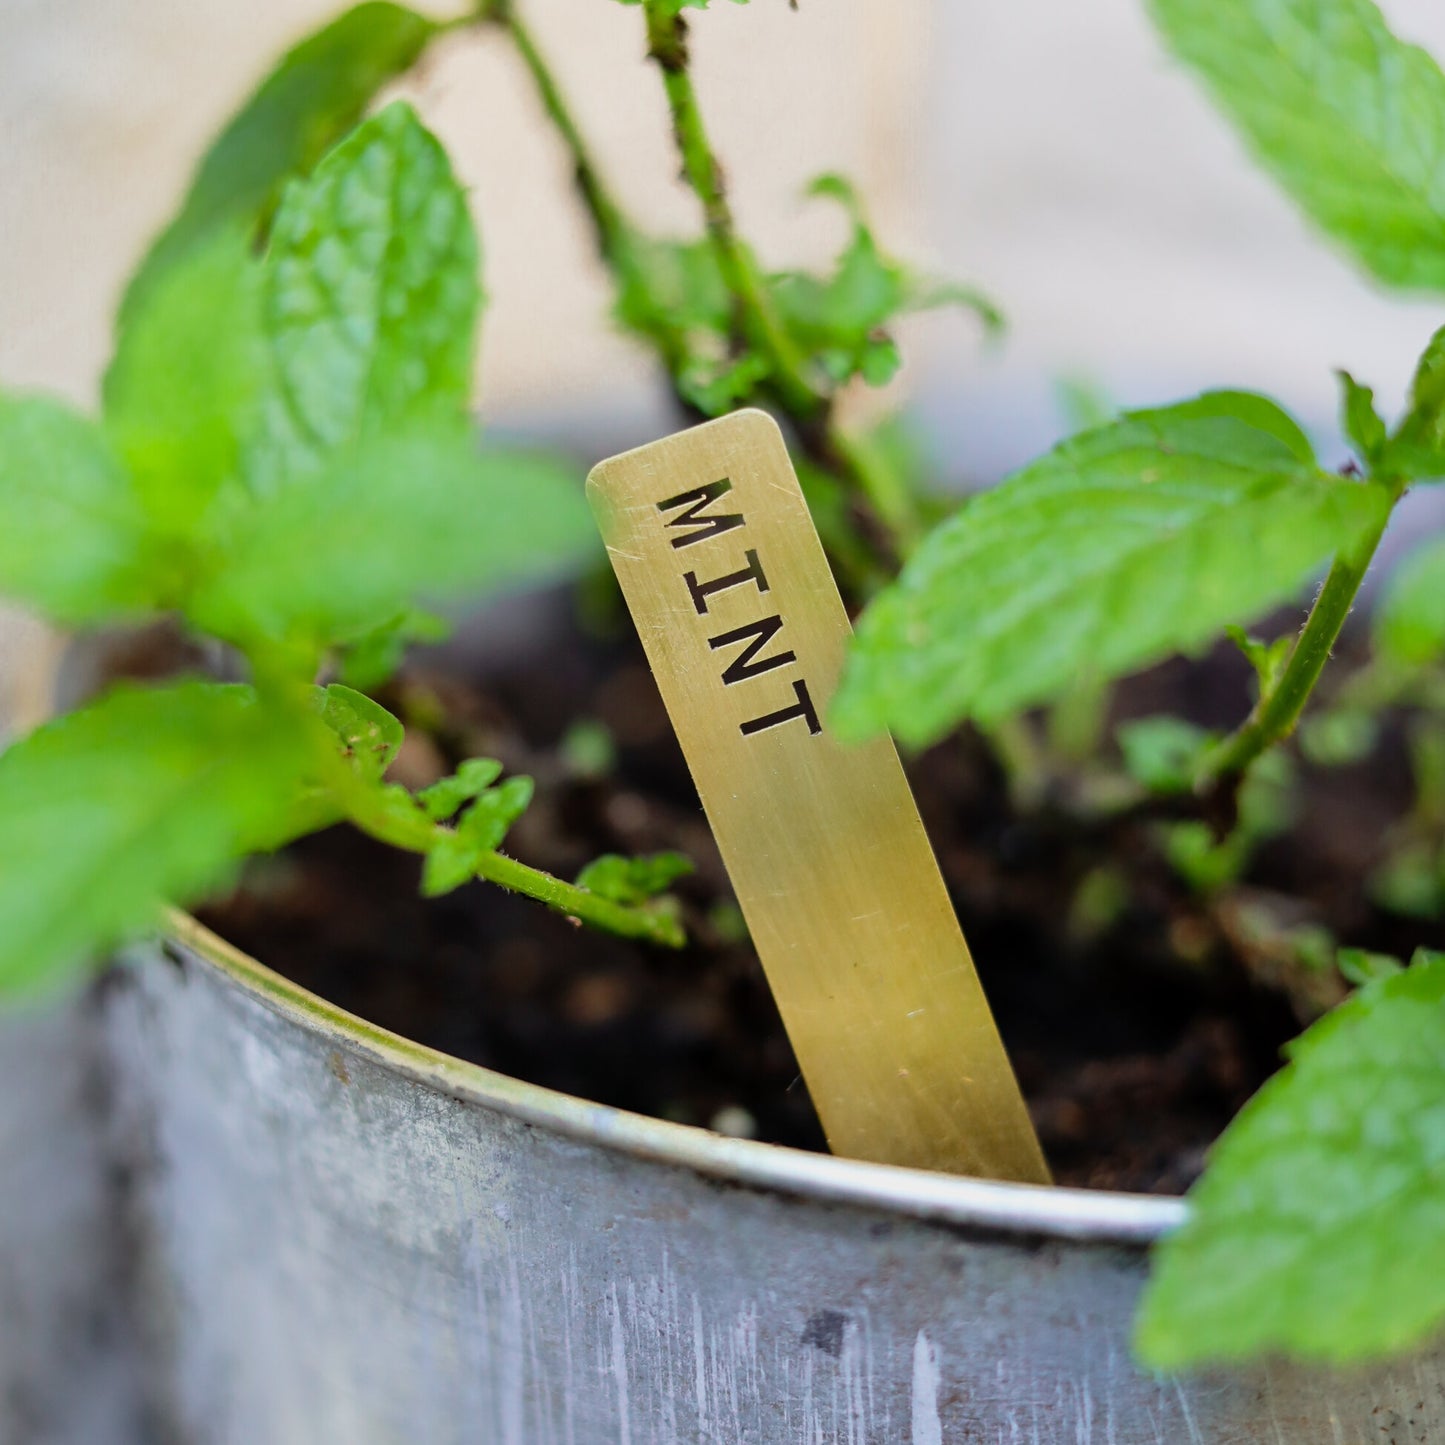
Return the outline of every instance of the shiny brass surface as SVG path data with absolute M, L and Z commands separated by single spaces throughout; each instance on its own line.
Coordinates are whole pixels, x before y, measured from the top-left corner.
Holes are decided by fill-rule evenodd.
M 1019 1181 L 1048 1182 L 1047 1168 L 893 745 L 887 738 L 845 748 L 826 728 L 826 713 L 841 672 L 850 626 L 778 428 L 763 412 L 744 410 L 601 463 L 588 478 L 588 492 L 613 563 L 832 1148 L 848 1157 Z

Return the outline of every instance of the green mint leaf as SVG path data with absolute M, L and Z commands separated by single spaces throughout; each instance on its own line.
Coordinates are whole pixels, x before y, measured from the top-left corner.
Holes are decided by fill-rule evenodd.
M 1268 642 L 1256 637 L 1240 626 L 1232 624 L 1222 630 L 1236 645 L 1254 670 L 1262 694 L 1274 686 L 1283 671 L 1296 639 L 1287 634 Z
M 605 723 L 593 718 L 581 718 L 571 724 L 558 743 L 558 755 L 569 773 L 576 778 L 589 781 L 601 780 L 615 772 L 617 764 L 617 744 L 612 732 Z
M 249 689 L 186 683 L 154 690 L 124 689 L 39 730 L 0 754 L 0 992 L 36 986 L 157 922 L 162 903 L 191 903 L 224 881 L 239 858 L 271 834 L 280 818 L 287 816 L 314 760 L 313 740 L 299 721 L 260 706 Z
M 404 739 L 402 723 L 386 709 L 364 694 L 342 684 L 334 683 L 315 690 L 315 700 L 322 721 L 336 738 L 341 756 L 350 762 L 360 777 L 370 781 L 379 781 L 395 758 Z
M 119 314 L 123 326 L 166 271 L 219 230 L 237 228 L 253 239 L 269 220 L 286 178 L 308 173 L 325 152 L 360 120 L 371 101 L 385 84 L 410 67 L 441 26 L 401 6 L 387 3 L 364 3 L 348 11 L 291 50 L 216 139 L 200 163 L 179 213 L 154 243 L 129 286 Z
M 1388 577 L 1374 615 L 1373 632 L 1375 648 L 1385 659 L 1409 669 L 1431 665 L 1445 658 L 1445 535 L 1439 535 L 1415 547 Z
M 452 891 L 471 879 L 477 872 L 486 855 L 500 846 L 511 826 L 530 804 L 534 789 L 533 779 L 519 774 L 496 786 L 484 788 L 453 830 L 439 829 L 427 854 L 423 872 L 422 889 L 424 896 L 436 897 Z M 481 765 L 487 760 L 475 760 Z
M 978 288 L 958 281 L 916 275 L 908 271 L 905 275 L 906 289 L 902 312 L 911 313 L 954 306 L 973 312 L 989 337 L 998 337 L 1006 328 L 1006 318 L 997 304 Z
M 1272 403 L 1255 395 L 1222 391 L 1161 410 L 1137 412 L 1073 439 L 966 505 L 925 539 L 894 583 L 864 612 L 831 717 L 842 735 L 855 738 L 891 726 L 910 746 L 928 743 L 965 718 L 990 723 L 1066 691 L 1085 656 L 1100 682 L 1206 643 L 1230 622 L 1246 622 L 1287 599 L 1327 556 L 1382 519 L 1389 501 L 1383 488 L 1322 474 L 1298 425 Z
M 390 679 L 400 667 L 408 647 L 414 643 L 433 643 L 442 641 L 450 634 L 451 624 L 445 619 L 416 608 L 409 608 L 347 645 L 338 669 L 342 681 L 362 691 L 377 688 Z
M 708 416 L 720 416 L 733 409 L 752 395 L 771 372 L 767 359 L 749 350 L 732 362 L 721 362 L 695 357 L 683 365 L 676 377 L 678 391 L 684 399 Z
M 1217 103 L 1236 125 L 1255 154 L 1308 215 L 1382 281 L 1398 286 L 1445 289 L 1445 76 L 1429 54 L 1394 37 L 1372 0 L 1239 0 L 1224 6 L 1212 0 L 1150 0 L 1149 9 L 1171 50 L 1198 71 Z
M 1289 1046 L 1289 1063 L 1250 1102 L 1216 1145 L 1207 1171 L 1190 1195 L 1190 1215 L 1183 1229 L 1160 1245 L 1137 1327 L 1136 1346 L 1148 1366 L 1168 1369 L 1271 1352 L 1335 1364 L 1409 1349 L 1445 1324 L 1445 954 L 1421 954 L 1407 971 L 1373 981 Z
M 694 866 L 691 860 L 678 852 L 664 852 L 658 854 L 632 858 L 609 854 L 601 856 L 586 866 L 576 879 L 577 885 L 612 901 L 628 906 L 637 906 L 656 898 L 680 878 L 693 873 Z
M 351 794 L 344 799 L 346 815 L 358 828 L 391 845 L 423 853 L 436 845 L 438 830 L 410 792 L 400 784 L 374 783 Z
M 534 779 L 524 775 L 518 775 L 484 791 L 461 818 L 456 830 L 458 836 L 479 851 L 493 851 L 501 845 L 508 831 L 530 804 L 534 791 Z
M 1386 427 L 1375 407 L 1373 389 L 1357 382 L 1347 371 L 1339 370 L 1335 373 L 1341 386 L 1341 422 L 1343 430 L 1356 449 L 1357 454 L 1368 470 L 1374 470 L 1384 452 L 1387 439 Z
M 1153 793 L 1174 794 L 1188 792 L 1192 787 L 1196 765 L 1202 753 L 1212 742 L 1211 734 L 1182 719 L 1164 715 L 1133 720 L 1120 725 L 1116 735 L 1126 769 L 1133 778 Z
M 45 398 L 0 394 L 0 596 L 33 607 L 65 625 L 114 620 L 149 609 L 164 586 L 164 577 L 146 567 L 146 526 L 130 482 L 98 426 L 61 404 Z
M 1409 404 L 1397 430 L 1384 447 L 1380 466 L 1394 475 L 1415 480 L 1434 480 L 1445 476 L 1445 328 L 1441 328 L 1432 337 L 1419 361 L 1412 381 Z
M 702 333 L 725 338 L 730 327 L 732 300 L 718 263 L 716 250 L 710 240 L 683 242 L 654 239 L 634 230 L 623 233 L 614 262 L 619 286 L 614 314 L 621 325 L 642 335 Z
M 1001 320 L 996 309 L 970 288 L 916 278 L 905 266 L 880 252 L 851 182 L 829 173 L 812 181 L 807 193 L 834 200 L 845 208 L 851 223 L 850 238 L 831 275 L 824 279 L 802 272 L 782 272 L 767 278 L 773 301 L 786 329 L 836 386 L 857 375 L 871 385 L 885 385 L 898 370 L 900 355 L 885 329 L 897 316 L 922 309 L 960 303 L 975 308 L 991 329 Z
M 289 185 L 277 213 L 265 265 L 262 324 L 272 373 L 260 404 L 259 432 L 248 476 L 258 493 L 268 494 L 296 477 L 321 470 L 332 456 L 359 440 L 426 419 L 450 421 L 462 415 L 469 400 L 480 293 L 476 234 L 460 187 L 441 146 L 405 102 L 396 102 L 360 126 L 321 162 L 309 178 Z
M 444 896 L 471 880 L 485 851 L 453 832 L 443 832 L 437 838 L 425 857 L 420 891 L 424 897 L 433 898 Z
M 1371 753 L 1380 739 L 1380 721 L 1364 708 L 1342 706 L 1317 712 L 1303 720 L 1299 734 L 1302 753 L 1312 762 L 1323 767 L 1347 766 L 1361 761 Z
M 246 505 L 232 518 L 225 553 L 215 573 L 187 602 L 186 613 L 199 628 L 243 645 L 258 640 L 286 640 L 318 649 L 364 637 L 421 599 L 452 598 L 572 569 L 596 549 L 595 533 L 578 480 L 568 465 L 534 454 L 477 451 L 473 438 L 459 423 L 410 436 L 384 436 L 336 453 L 318 475 L 300 480 L 264 503 Z
M 238 226 L 212 230 L 156 277 L 119 329 L 116 352 L 103 381 L 103 418 L 107 433 L 132 474 L 136 491 L 152 529 L 183 538 L 192 534 L 221 487 L 238 475 L 242 440 L 249 429 L 262 378 L 259 301 L 261 273 L 250 254 L 249 240 Z
M 440 780 L 416 794 L 416 798 L 431 819 L 441 822 L 450 819 L 464 803 L 476 798 L 494 783 L 502 772 L 502 763 L 486 758 L 473 758 L 464 761 L 454 775 Z
M 1353 985 L 1363 987 L 1381 978 L 1393 976 L 1401 972 L 1404 966 L 1400 961 L 1392 956 L 1359 948 L 1340 948 L 1337 952 L 1337 967 L 1345 979 Z
M 1436 920 L 1445 914 L 1445 849 L 1430 841 L 1408 841 L 1392 851 L 1367 879 L 1365 891 L 1370 900 L 1382 909 L 1418 920 Z

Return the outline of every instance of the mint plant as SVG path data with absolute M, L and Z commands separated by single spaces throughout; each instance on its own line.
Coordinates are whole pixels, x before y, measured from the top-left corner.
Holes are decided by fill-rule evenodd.
M 1063 705 L 1083 673 L 1095 687 L 1176 652 L 1195 652 L 1229 630 L 1256 667 L 1259 700 L 1231 734 L 1215 738 L 1168 718 L 1136 723 L 1119 740 L 1141 796 L 1124 794 L 1125 804 L 1169 818 L 1170 857 L 1202 889 L 1234 878 L 1271 814 L 1248 802 L 1261 770 L 1300 723 L 1395 507 L 1409 486 L 1445 476 L 1445 329 L 1423 351 L 1403 416 L 1387 427 L 1368 387 L 1341 372 L 1342 427 L 1356 454 L 1344 468 L 1323 467 L 1297 423 L 1268 398 L 1228 391 L 1109 420 L 1075 437 L 964 506 L 929 535 L 864 614 L 832 722 L 855 737 L 890 727 L 907 743 L 928 744 L 962 722 L 1000 731 L 1032 705 Z M 1336 1363 L 1414 1346 L 1445 1324 L 1445 1262 L 1436 1259 L 1445 1182 L 1445 956 L 1422 952 L 1410 966 L 1347 949 L 1339 968 L 1361 991 L 1302 1036 L 1284 1069 L 1226 1132 L 1193 1196 L 1189 1223 L 1162 1247 L 1137 1339 L 1145 1361 L 1166 1368 L 1275 1350 Z M 1261 161 L 1316 223 L 1384 284 L 1445 291 L 1445 75 L 1429 55 L 1396 39 L 1371 0 L 1243 0 L 1225 7 L 1198 0 L 1151 0 L 1150 10 L 1167 44 L 1195 69 Z M 1442 784 L 1439 665 L 1445 654 L 1445 554 L 1437 541 L 1420 549 L 1392 583 L 1375 622 L 1377 661 L 1334 706 L 1333 745 L 1347 755 L 1369 745 L 1369 716 L 1387 701 L 1418 706 L 1416 771 L 1422 800 L 1393 885 L 1427 913 L 1441 908 Z M 1328 571 L 1298 634 L 1261 642 L 1242 629 L 1292 597 L 1327 562 Z
M 122 688 L 12 746 L 0 759 L 0 988 L 39 984 L 156 921 L 161 902 L 194 903 L 225 882 L 240 859 L 341 820 L 424 858 L 423 891 L 438 895 L 479 876 L 620 935 L 677 947 L 684 939 L 669 887 L 689 866 L 677 855 L 597 859 L 573 883 L 551 877 L 499 851 L 532 786 L 480 758 L 416 797 L 383 776 L 402 743 L 402 723 L 362 692 L 387 680 L 409 644 L 445 630 L 428 605 L 577 568 L 596 547 L 579 488 L 565 466 L 546 456 L 476 446 L 467 417 L 481 304 L 478 239 L 443 150 L 404 103 L 362 121 L 381 88 L 416 64 L 439 37 L 464 26 L 497 27 L 515 44 L 574 163 L 581 195 L 617 285 L 617 321 L 654 348 L 684 409 L 714 415 L 741 403 L 773 404 L 791 419 L 833 554 L 860 591 L 874 585 L 919 528 L 912 491 L 888 433 L 850 435 L 834 421 L 834 396 L 854 376 L 881 384 L 899 363 L 885 323 L 911 308 L 962 302 L 995 326 L 995 312 L 978 294 L 918 276 L 881 252 L 848 183 L 830 175 L 812 189 L 846 208 L 851 237 L 831 276 L 765 271 L 736 230 L 688 72 L 682 3 L 644 0 L 646 36 L 666 89 L 687 179 L 702 205 L 703 235 L 682 242 L 645 235 L 611 198 L 542 52 L 509 0 L 482 0 L 473 13 L 443 25 L 386 0 L 367 0 L 291 50 L 205 153 L 181 207 L 146 254 L 123 296 L 98 420 L 41 397 L 0 393 L 0 593 L 70 627 L 102 627 L 168 616 L 237 656 L 251 679 L 243 687 L 192 680 L 153 689 Z
M 482 876 L 616 932 L 676 944 L 681 934 L 671 903 L 655 898 L 680 870 L 672 861 L 594 868 L 580 885 L 552 878 L 498 852 L 532 785 L 481 759 L 417 797 L 383 777 L 403 738 L 399 721 L 344 683 L 317 684 L 328 669 L 407 634 L 416 604 L 573 567 L 592 550 L 592 528 L 571 470 L 547 457 L 477 448 L 467 418 L 479 301 L 477 236 L 443 151 L 406 104 L 396 103 L 358 127 L 300 181 L 252 186 L 243 205 L 214 203 L 215 171 L 237 165 L 234 137 L 253 132 L 277 101 L 273 78 L 202 166 L 195 192 L 145 264 L 122 309 L 99 422 L 40 397 L 0 397 L 0 589 L 68 625 L 102 625 L 170 613 L 241 656 L 252 681 L 123 688 L 17 742 L 0 757 L 0 985 L 34 985 L 155 921 L 161 901 L 192 902 L 224 882 L 238 860 L 342 819 L 426 858 L 425 890 L 436 894 Z M 280 80 L 321 58 L 393 10 L 365 6 L 285 62 Z M 351 109 L 308 84 L 303 90 L 343 127 Z
M 488 27 L 513 45 L 569 158 L 624 329 L 652 351 L 684 418 L 764 405 L 783 420 L 829 557 L 864 616 L 831 722 L 848 737 L 890 728 L 916 748 L 969 724 L 989 740 L 1023 808 L 1060 793 L 1089 822 L 1144 821 L 1177 873 L 1202 897 L 1227 895 L 1260 844 L 1288 825 L 1298 781 L 1291 737 L 1315 764 L 1356 760 L 1374 746 L 1386 707 L 1408 713 L 1417 801 L 1367 888 L 1386 908 L 1445 916 L 1445 547 L 1426 542 L 1389 583 L 1374 620 L 1372 662 L 1337 686 L 1325 669 L 1396 505 L 1409 487 L 1445 476 L 1445 327 L 1425 347 L 1404 412 L 1388 426 L 1368 385 L 1340 372 L 1342 426 L 1355 457 L 1327 465 L 1295 420 L 1271 399 L 1230 389 L 1116 417 L 1098 406 L 1080 433 L 946 517 L 896 420 L 866 431 L 845 425 L 839 404 L 848 387 L 885 383 L 900 364 L 891 322 L 910 309 L 956 303 L 996 331 L 999 312 L 977 291 L 923 275 L 885 252 L 850 184 L 828 174 L 808 189 L 847 217 L 845 246 L 825 275 L 768 267 L 741 234 L 690 73 L 688 15 L 708 0 L 630 0 L 656 67 L 699 226 L 685 238 L 649 235 L 616 200 L 544 53 L 513 0 L 484 0 L 445 26 L 389 2 L 357 5 L 289 53 L 208 151 L 185 200 L 126 290 L 96 421 L 42 398 L 0 394 L 0 591 L 71 627 L 102 626 L 170 614 L 241 661 L 249 681 L 120 688 L 0 754 L 0 987 L 35 986 L 224 884 L 240 860 L 341 820 L 423 858 L 423 891 L 438 895 L 481 877 L 620 935 L 677 945 L 683 935 L 669 888 L 688 867 L 678 855 L 598 859 L 568 883 L 501 851 L 533 788 L 483 757 L 417 794 L 387 780 L 403 725 L 366 693 L 394 672 L 409 641 L 437 635 L 432 605 L 584 564 L 593 537 L 574 477 L 553 459 L 477 445 L 466 416 L 481 299 L 476 235 L 442 150 L 403 103 L 365 119 L 380 89 L 458 27 Z M 1274 1350 L 1338 1362 L 1411 1347 L 1445 1324 L 1435 1216 L 1445 1195 L 1445 959 L 1424 951 L 1407 966 L 1303 927 L 1285 939 L 1304 1013 L 1358 990 L 1313 1027 L 1217 1147 L 1183 1231 L 1163 1247 L 1138 1332 L 1144 1360 L 1168 1368 Z M 1370 0 L 1148 0 L 1160 31 L 1307 215 L 1382 284 L 1445 290 L 1445 77 L 1431 57 L 1395 38 Z M 1128 673 L 1229 636 L 1252 664 L 1257 701 L 1231 732 L 1215 735 L 1175 717 L 1137 719 L 1107 736 L 1109 689 Z M 1300 631 L 1263 639 L 1248 631 L 1324 572 Z M 1090 909 L 1107 909 L 1123 882 L 1104 864 L 1079 889 Z

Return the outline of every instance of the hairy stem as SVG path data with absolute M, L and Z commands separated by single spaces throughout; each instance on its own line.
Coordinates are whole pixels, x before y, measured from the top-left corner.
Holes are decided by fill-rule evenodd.
M 547 116 L 564 142 L 572 163 L 575 180 L 594 228 L 599 249 L 606 259 L 614 258 L 625 243 L 628 229 L 621 210 L 607 188 L 556 78 L 527 26 L 523 22 L 510 0 L 494 4 L 487 17 L 504 27 L 533 79 Z
M 1248 718 L 1234 732 L 1204 757 L 1196 778 L 1196 790 L 1203 795 L 1235 789 L 1250 765 L 1267 749 L 1291 735 L 1334 646 L 1388 522 L 1388 513 L 1350 548 L 1338 554 L 1296 640 L 1288 660 L 1273 685 L 1264 690 Z
M 741 239 L 726 192 L 722 167 L 710 142 L 690 72 L 686 22 L 666 0 L 643 0 L 650 54 L 662 75 L 684 174 L 701 205 L 706 228 L 726 284 L 737 308 L 738 340 L 751 344 L 768 360 L 772 373 L 770 382 L 785 410 L 797 425 L 804 448 L 816 462 L 835 471 L 861 495 L 890 534 L 893 548 L 901 556 L 906 555 L 923 530 L 908 488 L 866 444 L 838 427 L 833 414 L 832 397 L 817 388 L 807 375 L 807 359 L 777 316 L 751 251 Z
M 599 254 L 612 273 L 620 289 L 626 288 L 637 267 L 636 252 L 637 234 L 604 181 L 580 127 L 555 74 L 529 28 L 520 17 L 512 0 L 482 0 L 476 13 L 477 20 L 498 25 L 506 32 L 531 76 L 545 112 L 568 152 L 579 196 L 591 224 Z M 670 376 L 676 377 L 688 360 L 686 336 L 661 316 L 649 316 L 644 333 L 656 349 Z
M 478 876 L 511 891 L 524 894 L 567 916 L 620 936 L 676 948 L 684 944 L 681 928 L 676 919 L 666 914 L 620 904 L 494 851 L 485 855 L 477 870 Z
M 802 420 L 823 413 L 828 402 L 806 376 L 806 360 L 774 312 L 765 285 L 750 252 L 740 238 L 724 186 L 722 170 L 709 141 L 688 64 L 686 22 L 665 0 L 644 0 L 649 53 L 660 69 L 685 177 L 701 204 L 706 229 L 723 277 L 737 308 L 740 336 L 768 358 L 780 397 L 791 414 Z
M 715 153 L 711 146 L 688 68 L 685 24 L 665 5 L 645 0 L 649 49 L 662 74 L 686 178 L 702 206 L 707 233 L 736 309 L 736 341 L 753 346 L 769 360 L 776 397 L 796 428 L 803 449 L 813 462 L 849 484 L 888 533 L 889 550 L 904 556 L 923 530 L 909 490 L 868 446 L 836 425 L 830 397 L 812 384 L 807 375 L 807 361 L 778 318 L 752 255 L 739 236 Z M 546 113 L 569 152 L 580 197 L 592 225 L 600 253 L 622 291 L 639 280 L 635 230 L 607 188 L 552 69 L 511 0 L 480 0 L 475 19 L 504 28 L 530 73 Z M 684 410 L 694 410 L 675 384 L 690 358 L 687 336 L 661 316 L 649 318 L 643 331 L 665 365 Z
M 677 919 L 661 909 L 626 906 L 494 851 L 483 853 L 475 868 L 477 877 L 525 895 L 570 918 L 614 934 L 673 948 L 685 946 L 685 935 Z M 418 808 L 388 806 L 388 790 L 364 783 L 341 764 L 332 780 L 346 817 L 361 831 L 400 850 L 426 855 L 449 837 L 451 829 L 426 817 Z
M 900 557 L 906 557 L 923 535 L 924 527 L 908 484 L 870 438 L 855 435 L 844 430 L 829 417 L 823 445 L 826 453 L 835 459 L 836 469 L 856 486 L 879 522 L 886 528 L 892 545 Z

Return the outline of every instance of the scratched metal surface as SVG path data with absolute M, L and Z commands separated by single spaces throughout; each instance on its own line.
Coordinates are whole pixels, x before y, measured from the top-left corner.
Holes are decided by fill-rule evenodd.
M 586 487 L 619 582 L 830 1145 L 846 1157 L 1046 1185 L 1047 1167 L 893 743 L 886 735 L 859 745 L 843 744 L 827 721 L 851 635 L 848 618 L 777 422 L 763 411 L 745 408 L 597 464 Z
M 618 1114 L 488 1075 L 360 1026 L 191 931 L 112 995 L 109 1038 L 127 1093 L 120 1110 L 151 1160 L 136 1201 L 148 1225 L 138 1272 L 145 1289 L 154 1377 L 167 1392 L 176 1437 L 193 1445 L 432 1445 L 942 1445 L 947 1442 L 1380 1445 L 1445 1439 L 1445 1372 L 1438 1356 L 1371 1373 L 1333 1377 L 1281 1368 L 1170 1383 L 1139 1376 L 1127 1359 L 1128 1318 L 1145 1269 L 1142 1241 L 1179 1217 L 1176 1204 L 996 1185 L 793 1154 Z
M 106 1084 L 94 998 L 68 995 L 0 1013 L 0 1445 L 144 1445 L 135 1356 L 127 1349 L 124 1313 L 125 1242 L 102 1124 Z

